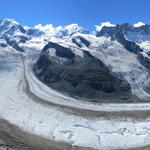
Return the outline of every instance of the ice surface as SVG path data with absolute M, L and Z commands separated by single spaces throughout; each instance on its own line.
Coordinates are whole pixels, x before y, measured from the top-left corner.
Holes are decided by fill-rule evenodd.
M 33 57 L 31 52 L 24 56 L 26 58 L 25 63 L 25 71 L 22 56 L 19 54 L 4 51 L 0 51 L 1 62 L 4 61 L 4 67 L 7 69 L 0 69 L 0 81 L 1 85 L 0 96 L 0 117 L 5 119 L 14 124 L 18 126 L 25 131 L 31 133 L 54 140 L 59 141 L 64 141 L 73 145 L 83 146 L 88 147 L 99 149 L 110 149 L 129 148 L 143 146 L 148 145 L 150 140 L 150 120 L 148 119 L 144 121 L 136 121 L 128 118 L 124 119 L 106 119 L 101 117 L 91 118 L 84 117 L 64 112 L 64 111 L 53 106 L 49 106 L 45 104 L 35 102 L 26 92 L 27 84 L 25 80 L 25 75 L 33 92 L 39 96 L 44 99 L 48 98 L 55 103 L 61 103 L 70 105 L 77 106 L 77 101 L 70 99 L 50 89 L 41 83 L 35 78 L 34 74 L 27 71 L 31 71 L 29 67 L 30 67 L 33 59 L 30 59 Z M 105 109 L 105 105 L 100 106 L 96 106 L 81 102 L 78 107 L 84 107 L 84 106 L 88 109 L 102 109 L 102 107 Z M 122 106 L 126 109 L 138 108 L 145 109 L 144 106 L 135 104 L 129 107 L 127 103 L 126 105 Z M 107 109 L 113 110 L 113 105 L 111 104 Z M 121 109 L 119 105 L 115 108 Z M 67 103 L 70 101 L 70 104 Z

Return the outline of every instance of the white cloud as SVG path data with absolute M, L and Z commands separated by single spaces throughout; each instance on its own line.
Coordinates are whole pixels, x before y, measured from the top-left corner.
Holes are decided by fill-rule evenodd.
M 143 22 L 139 22 L 133 25 L 135 27 L 139 27 L 145 25 Z
M 33 28 L 39 29 L 44 31 L 53 30 L 54 30 L 53 25 L 52 24 L 48 24 L 44 26 L 43 27 L 40 23 L 39 25 L 37 25 Z
M 38 29 L 42 31 L 47 35 L 51 36 L 55 36 L 55 35 L 60 33 L 58 33 L 61 29 L 62 31 L 62 28 L 64 27 L 60 26 L 56 28 L 54 28 L 52 24 L 48 24 L 44 26 L 43 27 L 41 24 L 37 25 L 33 28 Z
M 79 26 L 77 25 L 79 24 L 73 24 L 66 26 L 59 26 L 55 28 L 54 28 L 52 24 L 48 24 L 44 26 L 43 27 L 40 23 L 38 26 L 37 24 L 34 28 L 44 32 L 45 33 L 44 37 L 45 35 L 49 36 L 60 37 L 70 35 L 75 32 L 84 32 L 84 31 L 86 32 L 87 30 Z
M 99 31 L 103 28 L 102 27 L 106 26 L 109 27 L 115 27 L 117 25 L 112 24 L 109 22 L 103 22 L 103 24 L 102 22 L 100 26 L 97 25 L 95 26 L 97 31 Z

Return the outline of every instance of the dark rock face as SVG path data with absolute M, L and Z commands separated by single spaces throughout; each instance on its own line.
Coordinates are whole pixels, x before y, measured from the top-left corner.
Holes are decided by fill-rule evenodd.
M 24 52 L 24 49 L 18 45 L 18 43 L 14 40 L 10 40 L 10 39 L 6 37 L 6 41 L 9 46 L 11 46 L 18 51 L 23 52 Z
M 0 43 L 0 46 L 2 47 L 6 47 L 8 46 L 4 43 Z
M 54 89 L 76 98 L 84 99 L 88 101 L 103 102 L 132 102 L 138 100 L 131 93 L 131 89 L 129 84 L 126 81 L 119 79 L 108 71 L 105 65 L 99 60 L 94 57 L 87 51 L 83 51 L 83 58 L 73 53 L 73 51 L 69 48 L 64 47 L 58 44 L 50 42 L 49 44 L 45 46 L 37 62 L 34 66 L 34 70 L 38 78 L 43 82 Z M 49 53 L 49 48 L 55 49 L 55 56 L 51 56 Z M 66 59 L 63 62 L 62 59 Z
M 24 26 L 19 25 L 19 28 L 20 32 L 24 33 L 28 32 L 22 27 Z
M 43 51 L 45 51 L 50 48 L 55 48 L 56 50 L 55 54 L 60 57 L 63 58 L 71 59 L 75 56 L 73 52 L 72 53 L 71 49 L 63 47 L 62 46 L 52 42 L 50 42 L 44 47 Z
M 21 43 L 25 43 L 30 39 L 24 36 L 20 36 L 20 38 L 19 42 Z
M 72 42 L 76 44 L 77 46 L 81 48 L 82 46 L 83 43 L 86 47 L 89 47 L 90 43 L 89 41 L 88 41 L 84 38 L 80 36 L 77 37 L 72 39 Z M 81 41 L 79 43 L 77 40 L 77 39 Z
M 27 31 L 27 35 L 32 36 L 40 36 L 45 33 L 41 31 L 40 31 L 37 29 L 30 29 Z
M 142 34 L 150 34 L 150 25 L 147 24 L 145 25 L 134 29 L 137 31 L 141 31 Z
M 24 52 L 24 49 L 21 47 L 16 43 L 15 43 L 11 46 L 18 51 L 23 52 Z
M 127 24 L 119 25 L 115 26 L 117 27 L 103 27 L 101 31 L 97 33 L 97 37 L 104 36 L 110 36 L 112 40 L 116 40 L 126 48 L 129 52 L 134 52 L 132 53 L 138 54 L 138 53 L 143 51 L 135 42 L 126 40 L 124 36 L 125 33 L 126 35 L 127 31 L 137 31 L 138 28 L 137 29 L 135 28 L 132 26 L 126 23 Z M 145 33 L 147 31 L 146 29 Z M 143 29 L 142 31 L 144 31 Z
M 138 59 L 141 64 L 150 71 L 150 59 L 147 57 L 146 57 L 141 53 L 138 54 Z M 150 54 L 148 51 L 147 53 L 148 57 Z

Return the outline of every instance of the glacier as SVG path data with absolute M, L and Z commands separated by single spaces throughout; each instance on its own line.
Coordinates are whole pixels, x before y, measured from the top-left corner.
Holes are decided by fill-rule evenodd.
M 0 81 L 1 85 L 0 96 L 0 118 L 6 120 L 22 129 L 24 131 L 49 139 L 56 141 L 62 141 L 74 146 L 89 147 L 93 149 L 102 149 L 107 150 L 112 149 L 128 149 L 141 147 L 150 145 L 149 138 L 150 140 L 150 120 L 149 116 L 150 104 L 146 101 L 149 101 L 149 94 L 145 88 L 149 83 L 149 70 L 139 62 L 137 54 L 130 52 L 121 44 L 116 39 L 111 41 L 111 37 L 107 35 L 99 37 L 90 34 L 84 29 L 75 25 L 63 27 L 53 28 L 52 25 L 43 27 L 40 24 L 33 29 L 23 26 L 24 30 L 20 27 L 19 23 L 9 19 L 6 19 L 0 22 L 0 43 L 6 44 L 1 46 L 0 47 Z M 72 97 L 63 94 L 49 87 L 40 81 L 35 75 L 33 71 L 33 66 L 39 58 L 42 49 L 50 40 L 64 47 L 71 48 L 74 53 L 82 58 L 83 58 L 83 50 L 88 51 L 91 55 L 100 60 L 108 67 L 111 72 L 130 83 L 133 94 L 144 100 L 140 103 L 122 103 L 124 104 L 116 103 L 96 103 L 83 101 L 82 99 L 78 100 Z M 149 49 L 148 46 L 143 46 L 150 41 L 148 33 L 146 36 L 145 34 L 133 32 L 131 35 L 131 31 L 125 34 L 125 38 L 130 41 L 134 41 L 138 45 L 144 50 L 140 53 L 149 58 L 147 54 Z M 56 56 L 55 49 L 50 49 L 49 55 L 54 57 Z M 79 36 L 90 42 L 88 46 L 84 43 L 83 44 Z M 15 44 L 24 49 L 23 52 L 15 48 Z M 27 38 L 26 42 L 21 42 L 23 36 Z M 139 43 L 139 34 L 142 34 L 142 39 Z M 76 39 L 77 43 L 73 43 L 71 39 Z M 110 28 L 117 27 L 115 26 L 111 26 Z M 9 43 L 13 40 L 13 44 Z M 146 114 L 144 118 L 142 114 Z M 76 44 L 80 44 L 80 47 Z

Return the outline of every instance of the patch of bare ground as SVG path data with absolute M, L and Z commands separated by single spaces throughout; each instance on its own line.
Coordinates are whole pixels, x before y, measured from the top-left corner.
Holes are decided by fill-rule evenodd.
M 20 129 L 16 126 L 11 124 L 5 120 L 1 119 L 0 120 L 0 150 L 94 150 L 94 149 L 83 147 L 75 146 L 71 146 L 73 145 L 62 142 L 58 142 L 47 139 L 31 134 L 25 132 Z
M 7 121 L 2 119 L 0 119 L 0 150 L 95 150 L 95 149 L 83 147 L 77 146 L 73 146 L 70 144 L 69 144 L 62 142 L 58 142 L 47 139 L 31 134 L 25 132 L 20 129 L 16 126 L 11 124 Z M 146 146 L 144 147 L 129 149 L 125 149 L 128 150 L 150 150 L 150 146 Z M 120 150 L 122 149 L 117 149 Z

